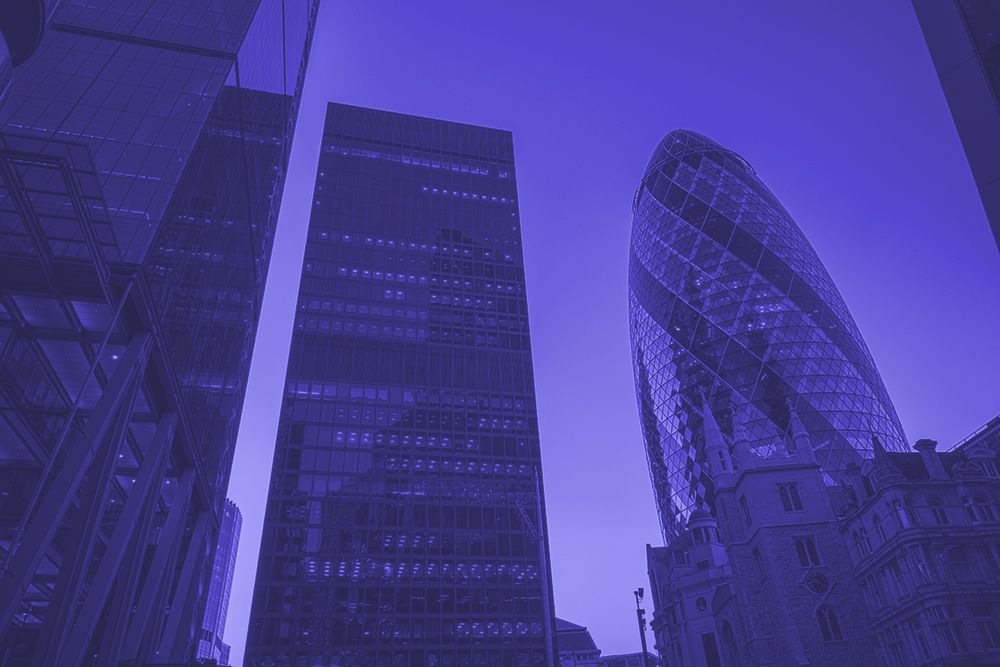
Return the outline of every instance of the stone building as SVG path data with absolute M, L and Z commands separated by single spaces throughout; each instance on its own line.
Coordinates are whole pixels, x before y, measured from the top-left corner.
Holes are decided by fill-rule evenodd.
M 790 434 L 770 457 L 762 458 L 751 450 L 734 414 L 732 436 L 725 436 L 706 400 L 702 407 L 704 446 L 701 456 L 714 481 L 713 513 L 702 507 L 692 512 L 678 538 L 665 547 L 646 547 L 654 609 L 652 623 L 656 648 L 665 665 L 706 665 L 713 667 L 740 665 L 983 665 L 1000 663 L 1000 518 L 997 450 L 1000 417 L 949 452 L 938 453 L 934 441 L 918 440 L 913 453 L 890 453 L 873 437 L 873 458 L 849 467 L 841 479 L 832 479 L 817 465 L 812 440 L 793 409 L 789 409 Z
M 997 452 L 981 440 L 970 440 L 954 451 L 939 453 L 934 440 L 917 440 L 912 454 L 889 453 L 877 446 L 874 458 L 862 467 L 849 470 L 850 485 L 844 488 L 842 530 L 868 612 L 879 659 L 883 665 L 994 665 L 1000 663 L 1000 515 L 1000 478 L 997 467 Z
M 556 632 L 559 655 L 559 667 L 660 667 L 661 663 L 655 654 L 649 653 L 645 656 L 640 652 L 602 656 L 601 651 L 586 627 L 572 623 L 560 618 L 556 618 Z

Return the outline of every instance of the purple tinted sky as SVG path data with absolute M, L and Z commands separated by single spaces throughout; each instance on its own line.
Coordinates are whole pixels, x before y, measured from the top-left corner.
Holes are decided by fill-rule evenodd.
M 330 100 L 508 129 L 514 132 L 557 615 L 588 626 L 604 653 L 638 650 L 631 589 L 646 583 L 643 545 L 659 536 L 637 420 L 626 318 L 626 269 L 632 196 L 649 154 L 663 134 L 676 127 L 694 129 L 745 155 L 795 218 L 826 264 L 864 334 L 911 440 L 934 436 L 947 447 L 1000 412 L 996 380 L 1000 372 L 1000 261 L 909 1 L 703 3 L 687 2 L 410 2 L 377 0 L 349 4 L 325 0 L 316 35 L 248 390 L 230 495 L 243 510 L 244 522 L 226 635 L 241 665 L 274 440 L 325 103 Z

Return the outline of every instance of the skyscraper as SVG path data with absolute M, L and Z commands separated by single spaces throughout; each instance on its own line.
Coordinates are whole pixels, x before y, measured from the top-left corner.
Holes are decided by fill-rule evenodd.
M 831 472 L 870 454 L 873 433 L 891 450 L 904 451 L 904 433 L 868 350 L 831 278 L 796 224 L 743 157 L 694 132 L 679 129 L 667 135 L 655 149 L 635 196 L 629 268 L 629 309 L 635 379 L 643 435 L 664 536 L 668 541 L 677 528 L 677 519 L 711 498 L 712 482 L 703 464 L 702 395 L 712 397 L 728 431 L 733 414 L 756 452 L 767 456 L 790 435 L 793 410 L 811 435 L 821 467 Z
M 224 507 L 220 531 L 216 544 L 212 574 L 205 603 L 196 657 L 224 663 L 228 662 L 229 646 L 223 643 L 223 639 L 242 522 L 242 515 L 238 507 L 228 498 Z
M 1000 5 L 989 0 L 913 0 L 913 5 L 939 78 L 996 241 L 1000 247 Z
M 18 67 L 0 113 L 0 489 L 0 664 L 80 664 L 86 655 L 105 664 L 193 658 L 224 498 L 317 0 L 232 0 L 223 5 L 162 0 L 62 0 L 56 7 L 35 54 Z
M 314 661 L 322 664 L 553 665 L 553 615 L 512 139 L 509 132 L 330 103 L 327 114 L 304 260 L 250 621 L 246 664 L 260 666 Z

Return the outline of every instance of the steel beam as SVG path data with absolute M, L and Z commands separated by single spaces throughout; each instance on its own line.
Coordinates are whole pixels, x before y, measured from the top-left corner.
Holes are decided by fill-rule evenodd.
M 116 416 L 116 424 L 100 447 L 94 464 L 90 467 L 80 494 L 80 502 L 72 524 L 66 550 L 63 554 L 53 592 L 46 611 L 40 634 L 34 662 L 37 667 L 58 664 L 58 651 L 62 645 L 78 608 L 78 604 L 91 564 L 93 553 L 107 508 L 119 452 L 130 420 L 132 400 L 126 400 Z M 55 653 L 51 659 L 46 657 Z
M 133 660 L 140 665 L 151 652 L 143 649 L 153 644 L 159 638 L 150 626 L 151 621 L 157 620 L 154 611 L 159 607 L 158 602 L 166 598 L 169 593 L 169 574 L 173 573 L 177 554 L 183 534 L 183 524 L 188 511 L 195 474 L 194 469 L 189 469 L 181 476 L 175 496 L 164 524 L 160 530 L 153 558 L 146 578 L 144 582 L 130 623 L 121 654 L 121 660 Z
M 154 492 L 148 498 L 144 506 L 126 554 L 119 568 L 120 574 L 114 583 L 113 593 L 106 606 L 105 621 L 101 630 L 101 643 L 97 649 L 97 660 L 96 667 L 120 667 L 119 655 L 124 643 L 129 620 L 135 603 L 144 563 L 148 548 L 150 533 L 159 505 L 159 493 Z
M 103 442 L 126 395 L 135 378 L 142 375 L 151 345 L 151 337 L 145 332 L 133 337 L 86 424 L 82 435 L 74 438 L 67 450 L 63 463 L 53 482 L 41 498 L 36 512 L 31 516 L 26 516 L 27 526 L 20 539 L 11 544 L 0 579 L 0 627 L 7 627 L 16 611 L 39 565 L 48 549 L 94 458 L 97 447 Z M 44 485 L 46 479 L 40 479 L 37 484 Z
M 163 471 L 176 426 L 176 415 L 172 413 L 161 419 L 141 466 L 139 474 L 130 490 L 122 512 L 118 519 L 107 547 L 87 594 L 86 599 L 74 622 L 68 628 L 68 641 L 63 633 L 49 646 L 49 657 L 42 663 L 53 665 L 59 664 L 76 665 L 82 662 L 92 637 L 116 578 L 134 532 L 135 527 L 151 494 L 159 489 Z
M 198 512 L 196 522 L 188 546 L 179 580 L 171 600 L 170 609 L 163 635 L 160 642 L 158 651 L 152 662 L 158 664 L 184 661 L 188 657 L 182 653 L 185 645 L 183 632 L 190 628 L 193 618 L 198 586 L 205 562 L 205 542 L 212 517 L 211 511 L 207 509 Z M 189 624 L 186 629 L 183 624 Z

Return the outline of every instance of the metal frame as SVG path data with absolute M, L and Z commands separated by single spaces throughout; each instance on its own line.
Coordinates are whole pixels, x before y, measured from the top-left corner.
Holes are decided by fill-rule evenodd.
M 90 367 L 84 383 L 97 383 L 102 393 L 91 410 L 81 409 L 82 388 L 74 401 L 64 390 L 60 401 L 69 408 L 64 427 L 55 442 L 46 441 L 30 422 L 20 419 L 18 396 L 0 383 L 7 416 L 42 469 L 6 554 L 0 554 L 0 642 L 17 629 L 13 621 L 30 590 L 39 591 L 39 567 L 48 557 L 60 570 L 48 595 L 34 658 L 34 665 L 79 665 L 91 651 L 97 651 L 99 664 L 111 666 L 126 660 L 144 664 L 186 659 L 194 641 L 190 634 L 198 609 L 211 537 L 218 528 L 211 495 L 193 446 L 194 438 L 180 396 L 181 389 L 164 345 L 155 308 L 143 275 L 130 265 L 107 264 L 78 182 L 67 158 L 8 150 L 0 134 L 0 185 L 6 186 L 35 253 L 0 259 L 0 298 L 15 318 L 13 325 L 43 364 L 41 370 L 57 388 L 62 386 L 38 340 L 77 341 Z M 87 260 L 54 256 L 15 167 L 23 163 L 55 169 L 61 175 L 91 258 Z M 64 331 L 31 326 L 20 314 L 12 294 L 53 298 L 71 326 Z M 70 301 L 76 298 L 107 305 L 113 321 L 104 336 L 84 330 Z M 99 364 L 104 350 L 111 341 L 128 343 L 108 378 Z M 155 421 L 156 432 L 144 447 L 131 433 L 132 423 Z M 139 467 L 122 467 L 126 447 L 134 453 Z M 139 395 L 144 396 L 152 415 L 136 411 Z M 127 489 L 115 478 L 125 473 L 135 479 Z M 102 554 L 95 572 L 92 568 L 94 553 Z M 109 505 L 120 496 L 122 506 Z

